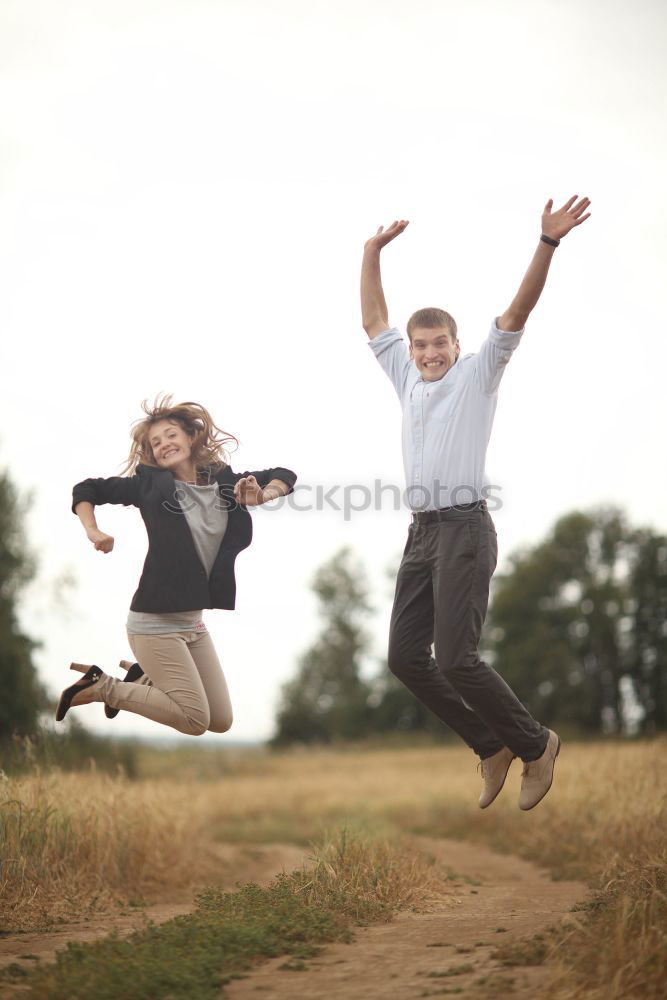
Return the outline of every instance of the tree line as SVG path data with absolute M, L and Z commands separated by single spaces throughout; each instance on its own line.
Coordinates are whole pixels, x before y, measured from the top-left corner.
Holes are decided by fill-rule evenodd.
M 74 719 L 70 720 L 64 733 L 56 733 L 51 725 L 44 725 L 45 716 L 52 720 L 53 706 L 39 678 L 34 662 L 34 654 L 40 644 L 23 630 L 19 618 L 19 607 L 24 590 L 36 575 L 37 563 L 26 541 L 24 525 L 30 498 L 21 497 L 6 471 L 0 474 L 0 771 L 14 772 L 28 770 L 35 766 L 54 765 L 71 771 L 89 767 L 92 759 L 101 770 L 115 772 L 119 766 L 131 777 L 136 773 L 136 749 L 129 744 L 122 744 L 95 735 Z

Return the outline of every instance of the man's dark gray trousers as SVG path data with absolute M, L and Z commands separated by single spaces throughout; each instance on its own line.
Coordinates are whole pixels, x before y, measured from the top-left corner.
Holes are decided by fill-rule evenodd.
M 470 510 L 452 508 L 438 514 L 439 521 L 412 523 L 397 578 L 389 641 L 389 668 L 430 711 L 456 732 L 483 760 L 506 746 L 526 762 L 537 759 L 543 753 L 550 732 L 532 717 L 498 673 L 479 658 L 478 647 L 488 604 L 489 584 L 497 563 L 497 538 L 492 518 L 484 507 Z

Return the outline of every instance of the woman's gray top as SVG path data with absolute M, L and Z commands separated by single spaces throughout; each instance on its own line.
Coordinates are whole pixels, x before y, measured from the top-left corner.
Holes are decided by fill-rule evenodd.
M 191 531 L 196 552 L 209 576 L 226 531 L 228 515 L 219 495 L 217 483 L 201 486 L 176 480 L 177 491 L 176 495 Z M 131 634 L 160 634 L 173 632 L 203 630 L 202 611 L 171 612 L 163 614 L 129 611 L 126 630 Z

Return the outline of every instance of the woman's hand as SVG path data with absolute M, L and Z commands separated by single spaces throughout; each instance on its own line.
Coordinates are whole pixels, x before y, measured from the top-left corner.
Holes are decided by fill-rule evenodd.
M 112 551 L 114 546 L 114 538 L 111 536 L 104 533 L 98 528 L 91 528 L 86 531 L 88 539 L 93 543 L 96 550 L 104 553 L 108 553 Z
M 240 479 L 236 484 L 234 490 L 235 499 L 241 504 L 247 506 L 260 505 L 265 502 L 264 492 L 253 475 L 249 475 Z

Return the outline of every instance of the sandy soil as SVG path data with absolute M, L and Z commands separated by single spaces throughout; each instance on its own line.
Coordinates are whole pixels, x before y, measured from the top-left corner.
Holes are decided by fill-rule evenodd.
M 546 972 L 542 966 L 505 968 L 490 956 L 498 946 L 534 934 L 561 921 L 573 904 L 586 896 L 585 884 L 553 880 L 536 866 L 511 856 L 500 855 L 478 846 L 454 841 L 419 838 L 418 845 L 459 876 L 452 881 L 455 899 L 447 898 L 424 913 L 402 913 L 391 923 L 358 930 L 354 943 L 330 945 L 301 969 L 290 969 L 285 957 L 264 963 L 248 976 L 231 984 L 225 991 L 225 1000 L 295 1000 L 387 1000 L 402 1000 L 455 993 L 462 998 L 478 996 L 480 989 L 495 1000 L 508 996 L 515 1000 L 534 1000 Z

